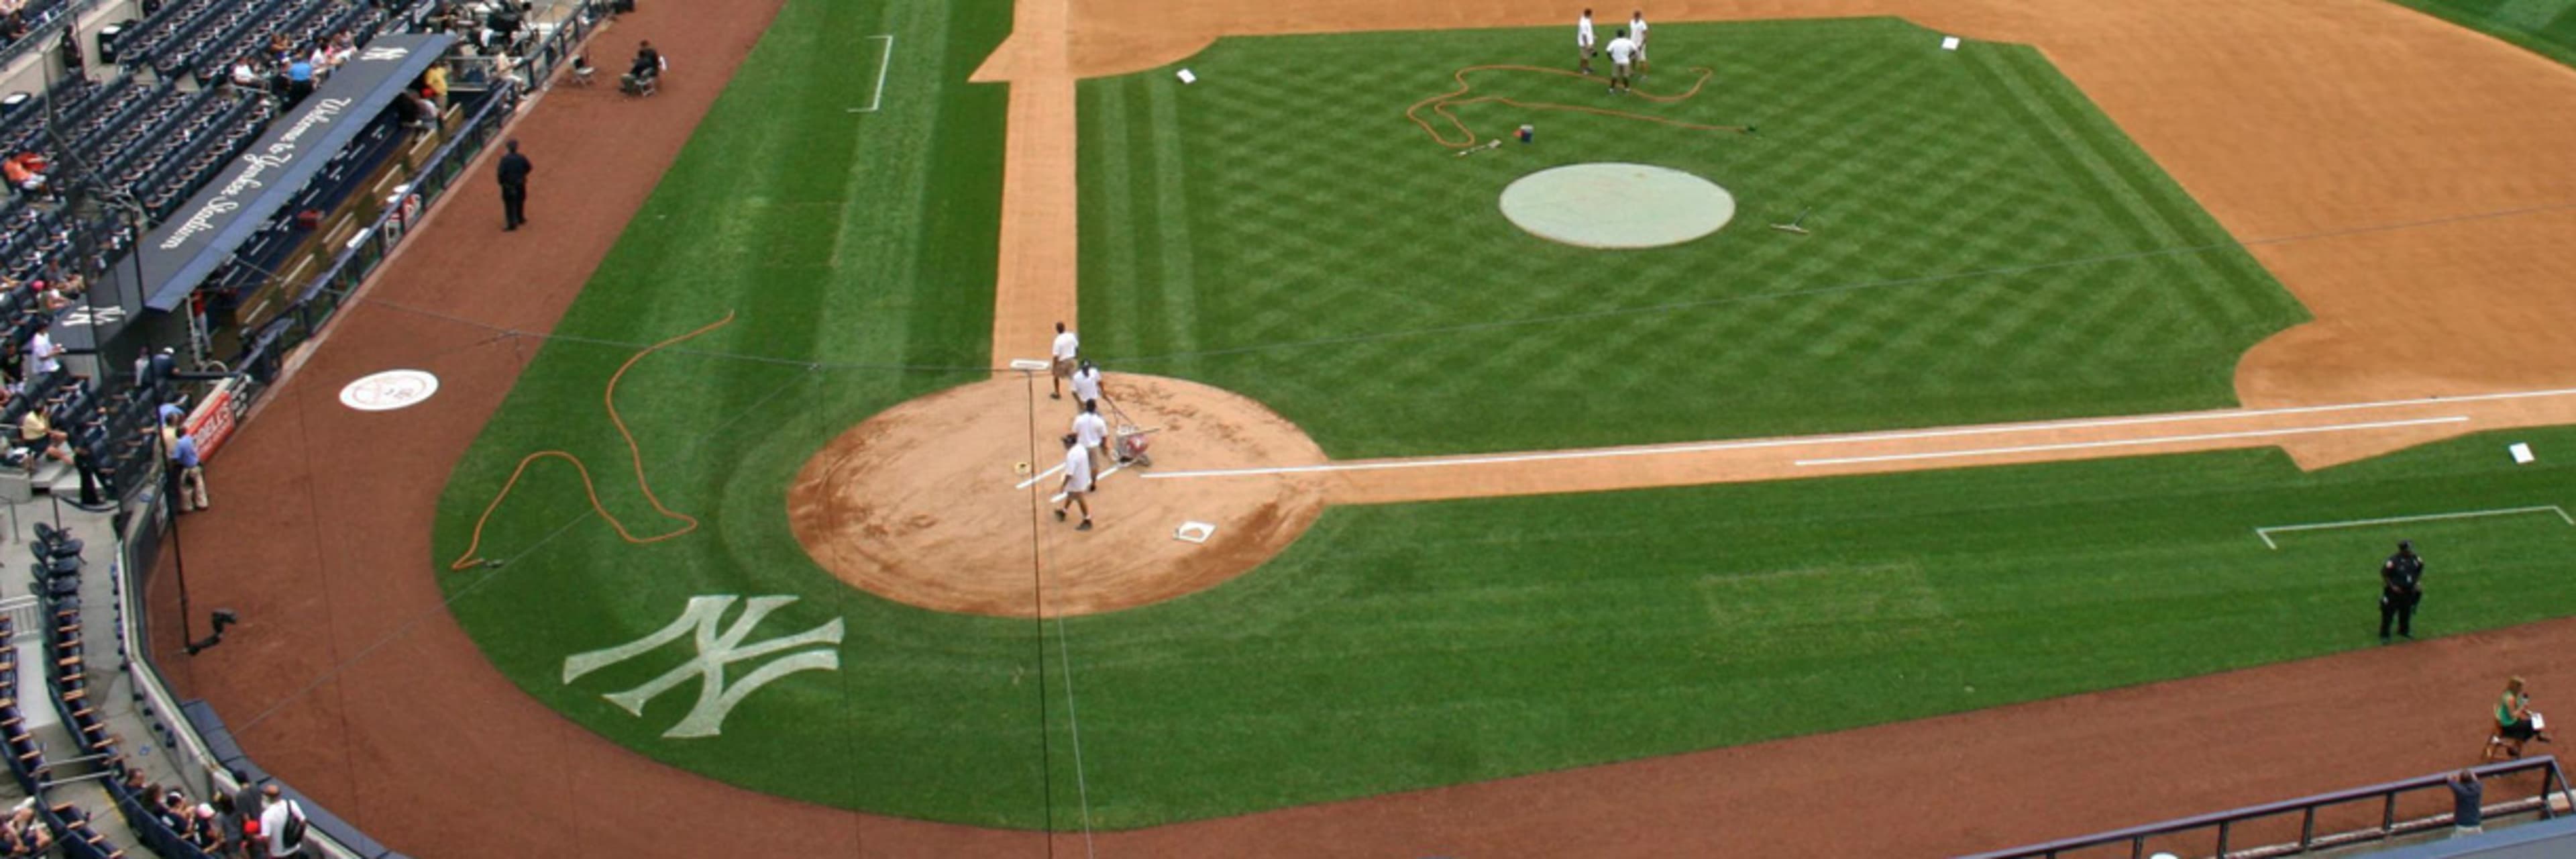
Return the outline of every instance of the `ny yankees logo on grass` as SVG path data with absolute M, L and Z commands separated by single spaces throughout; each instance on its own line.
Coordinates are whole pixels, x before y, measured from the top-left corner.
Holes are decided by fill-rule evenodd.
M 661 735 L 665 738 L 699 738 L 719 735 L 724 717 L 753 691 L 788 674 L 809 670 L 838 670 L 837 646 L 845 633 L 840 617 L 799 634 L 743 645 L 754 628 L 773 611 L 798 600 L 793 596 L 751 597 L 741 614 L 719 634 L 719 621 L 738 597 L 733 595 L 693 596 L 679 618 L 660 630 L 627 644 L 566 657 L 562 681 L 567 685 L 594 671 L 640 656 L 686 636 L 692 636 L 696 655 L 681 665 L 640 686 L 602 697 L 639 717 L 646 703 L 696 676 L 701 682 L 695 706 L 674 726 Z M 769 661 L 728 686 L 724 677 L 728 665 L 810 645 L 818 646 Z

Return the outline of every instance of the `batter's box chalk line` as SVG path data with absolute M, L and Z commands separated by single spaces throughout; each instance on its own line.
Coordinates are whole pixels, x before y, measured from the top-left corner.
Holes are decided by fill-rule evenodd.
M 2331 522 L 2259 527 L 2253 530 L 2269 549 L 2279 550 L 2273 535 L 2288 532 L 2326 530 L 2417 522 L 2452 520 L 2544 513 L 2554 514 L 2569 526 L 2576 526 L 2576 518 L 2558 505 L 2533 506 L 2466 511 Z
M 1174 539 L 1195 544 L 1203 544 L 1211 538 L 1216 528 L 1215 524 L 1191 520 L 1183 522 L 1174 532 Z

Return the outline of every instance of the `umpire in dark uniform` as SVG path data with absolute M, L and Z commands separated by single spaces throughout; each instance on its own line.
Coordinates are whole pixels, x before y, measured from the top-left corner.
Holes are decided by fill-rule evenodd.
M 505 211 L 506 231 L 513 231 L 526 222 L 524 214 L 528 177 L 532 171 L 531 161 L 519 152 L 518 140 L 511 139 L 506 142 L 507 153 L 500 159 L 497 172 Z
M 2380 600 L 2379 638 L 2384 642 L 2389 639 L 2392 619 L 2396 622 L 2397 634 L 2411 639 L 2411 622 L 2422 595 L 2420 585 L 2424 569 L 2423 559 L 2414 552 L 2410 541 L 2400 541 L 2397 552 L 2386 560 L 2381 571 L 2383 590 Z

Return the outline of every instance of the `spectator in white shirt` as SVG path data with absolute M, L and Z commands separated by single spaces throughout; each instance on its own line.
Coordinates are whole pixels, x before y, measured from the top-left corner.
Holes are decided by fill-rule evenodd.
M 260 817 L 260 832 L 266 843 L 268 859 L 286 859 L 304 856 L 305 841 L 303 834 L 305 815 L 293 800 L 283 799 L 279 788 L 273 783 L 264 788 L 265 808 Z
M 59 358 L 64 348 L 53 342 L 48 329 L 40 329 L 30 341 L 31 377 L 39 378 L 58 372 L 61 368 Z

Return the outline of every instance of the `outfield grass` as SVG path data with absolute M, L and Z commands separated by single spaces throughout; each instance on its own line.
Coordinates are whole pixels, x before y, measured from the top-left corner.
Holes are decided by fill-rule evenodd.
M 2576 0 L 2392 0 L 2400 4 L 2497 37 L 2567 65 L 2576 66 Z
M 1109 366 L 1187 375 L 1251 395 L 1296 421 L 1337 457 L 1612 444 L 2182 409 L 2233 404 L 2233 363 L 2255 341 L 2306 318 L 2294 300 L 2034 49 L 1977 42 L 1945 54 L 1935 33 L 1894 19 L 1657 26 L 1653 91 L 1685 88 L 1690 64 L 1713 65 L 1717 78 L 1697 99 L 1668 108 L 1606 96 L 1598 82 L 1501 71 L 1476 76 L 1477 93 L 1636 110 L 1704 124 L 1756 124 L 1760 136 L 1717 135 L 1582 115 L 1477 104 L 1457 112 L 1482 135 L 1535 122 L 1540 143 L 1457 159 L 1404 117 L 1407 105 L 1451 89 L 1453 69 L 1492 62 L 1564 67 L 1570 60 L 1561 28 L 1225 39 L 1184 63 L 1201 77 L 1184 87 L 1165 69 L 1084 83 L 1081 94 L 1083 336 Z M 1739 220 L 1714 237 L 1641 253 L 1562 246 L 1521 233 L 1496 212 L 1497 194 L 1515 177 L 1552 165 L 1605 160 L 1643 161 L 1699 172 L 1738 196 Z M 1811 207 L 1804 240 L 1762 228 Z

